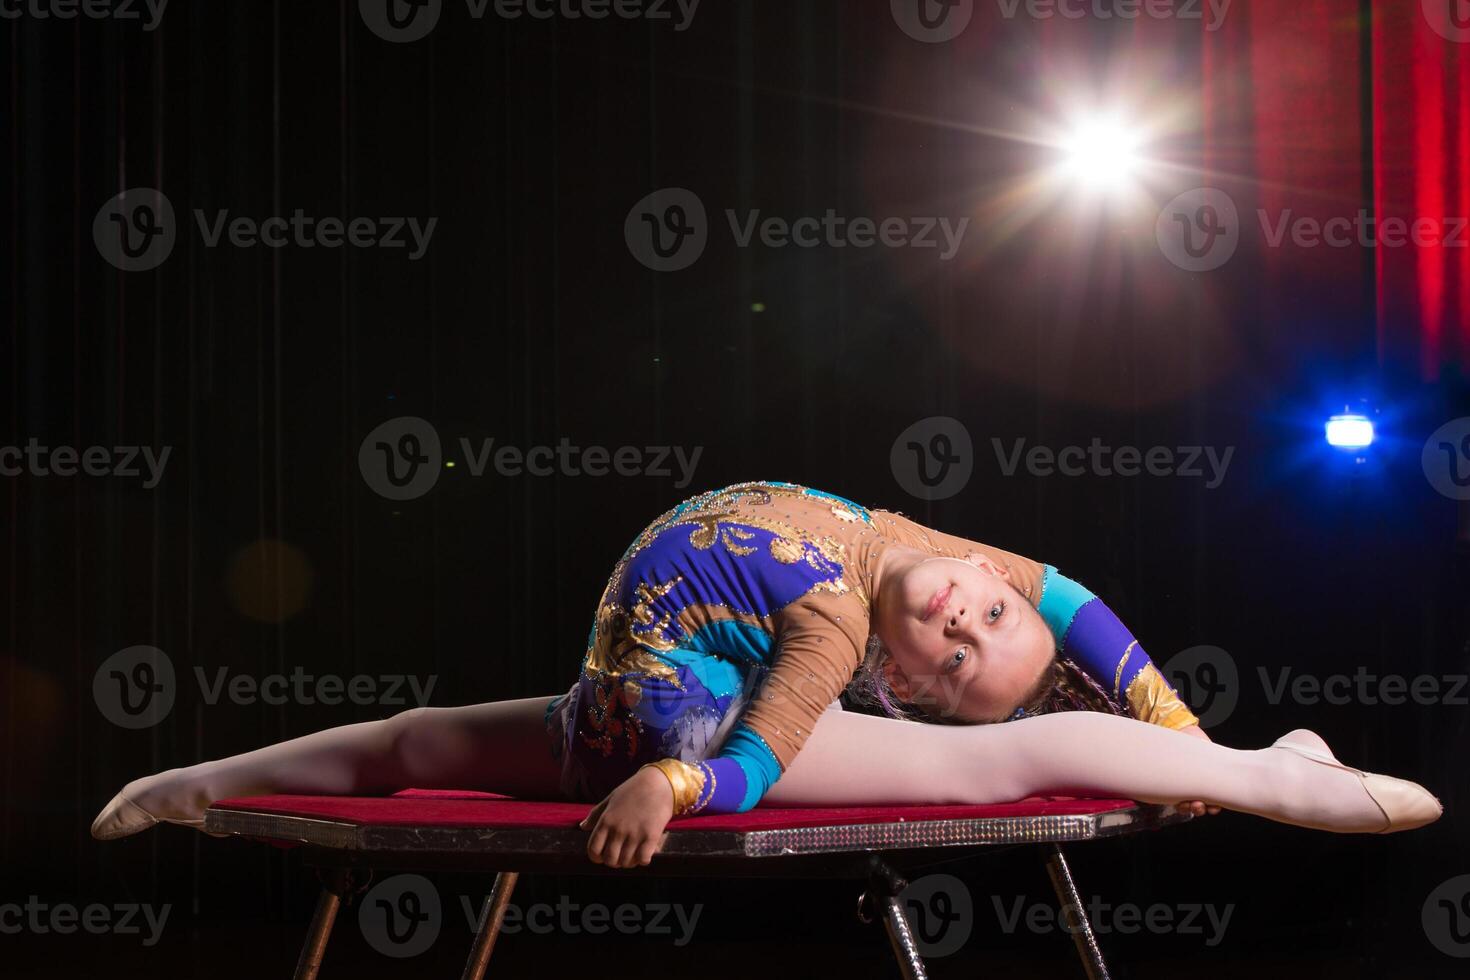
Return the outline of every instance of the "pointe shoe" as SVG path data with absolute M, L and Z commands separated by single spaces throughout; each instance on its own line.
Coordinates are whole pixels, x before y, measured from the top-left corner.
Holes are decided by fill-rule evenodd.
M 156 817 L 119 792 L 98 815 L 91 825 L 91 837 L 100 840 L 112 840 L 134 835 L 163 821 L 203 831 L 203 819 L 186 820 Z
M 1383 834 L 1415 829 L 1436 821 L 1442 814 L 1442 806 L 1436 797 L 1417 783 L 1385 775 L 1365 772 L 1343 764 L 1329 752 L 1290 741 L 1294 734 L 1309 735 L 1314 743 L 1321 743 L 1321 739 L 1309 730 L 1298 730 L 1289 733 L 1273 743 L 1272 747 L 1282 749 L 1309 760 L 1354 774 L 1358 777 L 1364 789 L 1384 816 L 1386 825 L 1374 833 Z

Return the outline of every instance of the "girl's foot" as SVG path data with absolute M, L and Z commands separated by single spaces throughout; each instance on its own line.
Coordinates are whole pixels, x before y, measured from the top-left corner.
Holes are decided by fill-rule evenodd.
M 1296 792 L 1309 791 L 1314 802 L 1314 812 L 1303 816 L 1300 825 L 1323 830 L 1348 833 L 1389 833 L 1422 827 L 1439 819 L 1443 809 L 1438 800 L 1419 784 L 1389 776 L 1364 772 L 1344 765 L 1338 761 L 1322 738 L 1309 730 L 1298 729 L 1278 739 L 1271 747 L 1293 757 L 1292 767 L 1301 778 Z M 1324 783 L 1320 766 L 1336 770 L 1343 775 Z M 1356 781 L 1357 788 L 1348 787 L 1349 777 Z M 1364 797 L 1373 804 L 1371 809 L 1363 804 Z
M 136 834 L 160 822 L 166 822 L 203 830 L 203 810 L 211 802 L 183 789 L 186 782 L 177 778 L 181 771 L 175 769 L 131 782 L 103 808 L 91 825 L 91 835 L 97 840 L 112 840 Z

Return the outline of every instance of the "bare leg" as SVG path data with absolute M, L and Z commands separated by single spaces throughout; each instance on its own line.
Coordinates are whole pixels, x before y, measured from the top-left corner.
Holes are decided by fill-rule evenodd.
M 474 789 L 542 799 L 559 799 L 558 766 L 554 760 L 543 720 L 550 696 L 464 706 L 415 708 L 386 719 L 332 728 L 234 756 L 157 774 L 129 783 L 121 795 L 159 819 L 196 820 L 213 801 L 230 797 L 281 793 L 338 795 L 390 793 L 405 788 Z
M 791 766 L 764 799 L 771 804 L 799 806 L 928 803 L 996 803 L 1044 794 L 1122 797 L 1163 804 L 1197 800 L 1298 825 L 1349 832 L 1376 832 L 1386 820 L 1356 775 L 1303 759 L 1281 749 L 1237 750 L 1129 719 L 1089 712 L 1066 712 L 1002 724 L 979 726 L 936 726 L 844 712 L 825 711 Z

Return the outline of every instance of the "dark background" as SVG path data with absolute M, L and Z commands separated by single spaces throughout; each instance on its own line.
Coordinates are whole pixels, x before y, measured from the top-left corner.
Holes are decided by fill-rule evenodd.
M 1426 481 L 1418 456 L 1428 434 L 1470 408 L 1458 371 L 1382 342 L 1371 253 L 1281 258 L 1251 240 L 1224 270 L 1190 275 L 1165 262 L 1152 240 L 1159 205 L 1203 182 L 1228 187 L 1247 213 L 1260 192 L 1249 106 L 1226 104 L 1207 131 L 1204 105 L 1251 87 L 1206 87 L 1199 24 L 1005 21 L 983 3 L 961 42 L 922 46 L 899 31 L 884 3 L 703 1 L 688 31 L 646 21 L 476 20 L 452 2 L 430 40 L 392 45 L 367 31 L 355 5 L 173 1 L 157 31 L 106 21 L 5 20 L 4 444 L 173 446 L 165 479 L 150 491 L 133 478 L 0 478 L 5 530 L 0 901 L 172 903 L 174 912 L 156 948 L 127 936 L 0 935 L 6 975 L 259 975 L 289 971 L 316 889 L 296 858 L 171 828 L 104 845 L 87 836 L 91 816 L 132 777 L 395 711 L 402 706 L 207 704 L 191 671 L 436 677 L 433 705 L 558 693 L 571 684 L 605 574 L 646 521 L 693 493 L 748 479 L 799 481 L 1058 565 L 1108 599 L 1159 663 L 1200 644 L 1224 649 L 1239 669 L 1238 706 L 1213 737 L 1254 748 L 1297 726 L 1319 730 L 1347 762 L 1423 781 L 1448 811 L 1433 828 L 1383 839 L 1328 836 L 1229 814 L 1148 838 L 1073 848 L 1082 889 L 1114 902 L 1235 904 L 1223 944 L 1183 935 L 1104 936 L 1119 976 L 1463 975 L 1426 937 L 1420 909 L 1436 885 L 1468 872 L 1465 705 L 1270 704 L 1256 671 L 1454 676 L 1467 673 L 1465 517 Z M 705 902 L 696 942 L 681 951 L 652 939 L 507 936 L 495 953 L 512 976 L 528 970 L 893 975 L 882 934 L 852 921 L 857 886 L 529 879 L 520 898 Z M 1173 120 L 1156 151 L 1176 168 L 1150 185 L 1147 215 L 1090 222 L 1067 195 L 1037 202 L 1022 223 L 1009 190 L 1049 163 L 1048 148 L 1008 138 L 1067 108 L 1066 77 L 1081 100 L 1115 92 Z M 922 250 L 734 247 L 724 209 L 775 215 L 972 215 L 966 246 L 950 263 Z M 954 867 L 974 893 L 978 927 L 963 953 L 931 963 L 934 975 L 1070 975 L 1071 944 L 1061 935 L 1002 934 L 987 896 L 1047 898 L 1045 874 L 1026 852 Z M 238 214 L 439 218 L 429 250 L 205 248 L 192 209 Z M 1226 480 L 1003 475 L 990 442 L 1085 446 L 1094 436 L 1111 445 L 1236 447 Z M 471 477 L 458 437 L 507 444 L 702 448 L 693 483 L 652 476 Z M 456 464 L 419 500 L 385 501 L 364 483 L 357 450 L 374 426 L 403 414 L 430 420 Z M 179 215 L 178 245 L 157 271 L 120 273 L 93 246 L 92 219 L 110 196 L 128 187 L 161 187 Z M 654 273 L 629 255 L 622 224 L 635 201 L 670 185 L 694 190 L 710 212 L 710 246 L 690 269 Z M 183 679 L 169 717 L 138 732 L 110 725 L 92 698 L 93 673 L 113 652 L 144 643 L 165 650 Z M 960 420 L 974 439 L 975 473 L 962 493 L 931 504 L 903 491 L 888 458 L 902 429 L 938 414 Z M 1307 112 L 1285 154 L 1341 155 L 1362 195 L 1328 202 L 1345 213 L 1372 206 L 1373 162 L 1357 132 Z M 470 934 L 450 931 L 420 963 L 380 958 L 344 927 L 327 961 L 333 975 L 453 974 Z M 1323 445 L 1324 417 L 1361 396 L 1378 407 L 1385 437 L 1361 466 Z M 1278 5 L 1237 0 L 1235 13 L 1264 45 Z M 1323 206 L 1321 186 L 1270 187 L 1302 210 Z M 1328 4 L 1349 35 L 1368 5 Z M 442 877 L 445 895 L 476 894 L 488 881 Z

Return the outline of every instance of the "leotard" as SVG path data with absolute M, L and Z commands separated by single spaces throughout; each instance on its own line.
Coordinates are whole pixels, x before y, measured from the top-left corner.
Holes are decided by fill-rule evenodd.
M 841 694 L 862 662 L 868 638 L 875 569 L 885 548 L 903 546 L 957 559 L 975 552 L 1008 569 L 1011 583 L 1038 608 L 1062 651 L 1126 704 L 1133 717 L 1177 729 L 1197 722 L 1117 617 L 1092 593 L 1049 566 L 1003 550 L 927 528 L 897 513 L 864 507 L 844 497 L 787 483 L 753 482 L 700 494 L 669 510 L 641 533 L 615 565 L 597 609 L 579 677 L 546 711 L 548 733 L 561 767 L 562 791 L 570 798 L 595 803 L 648 761 L 678 760 L 676 767 L 661 763 L 675 788 L 676 814 L 742 812 L 755 806 L 796 757 L 820 716 Z

